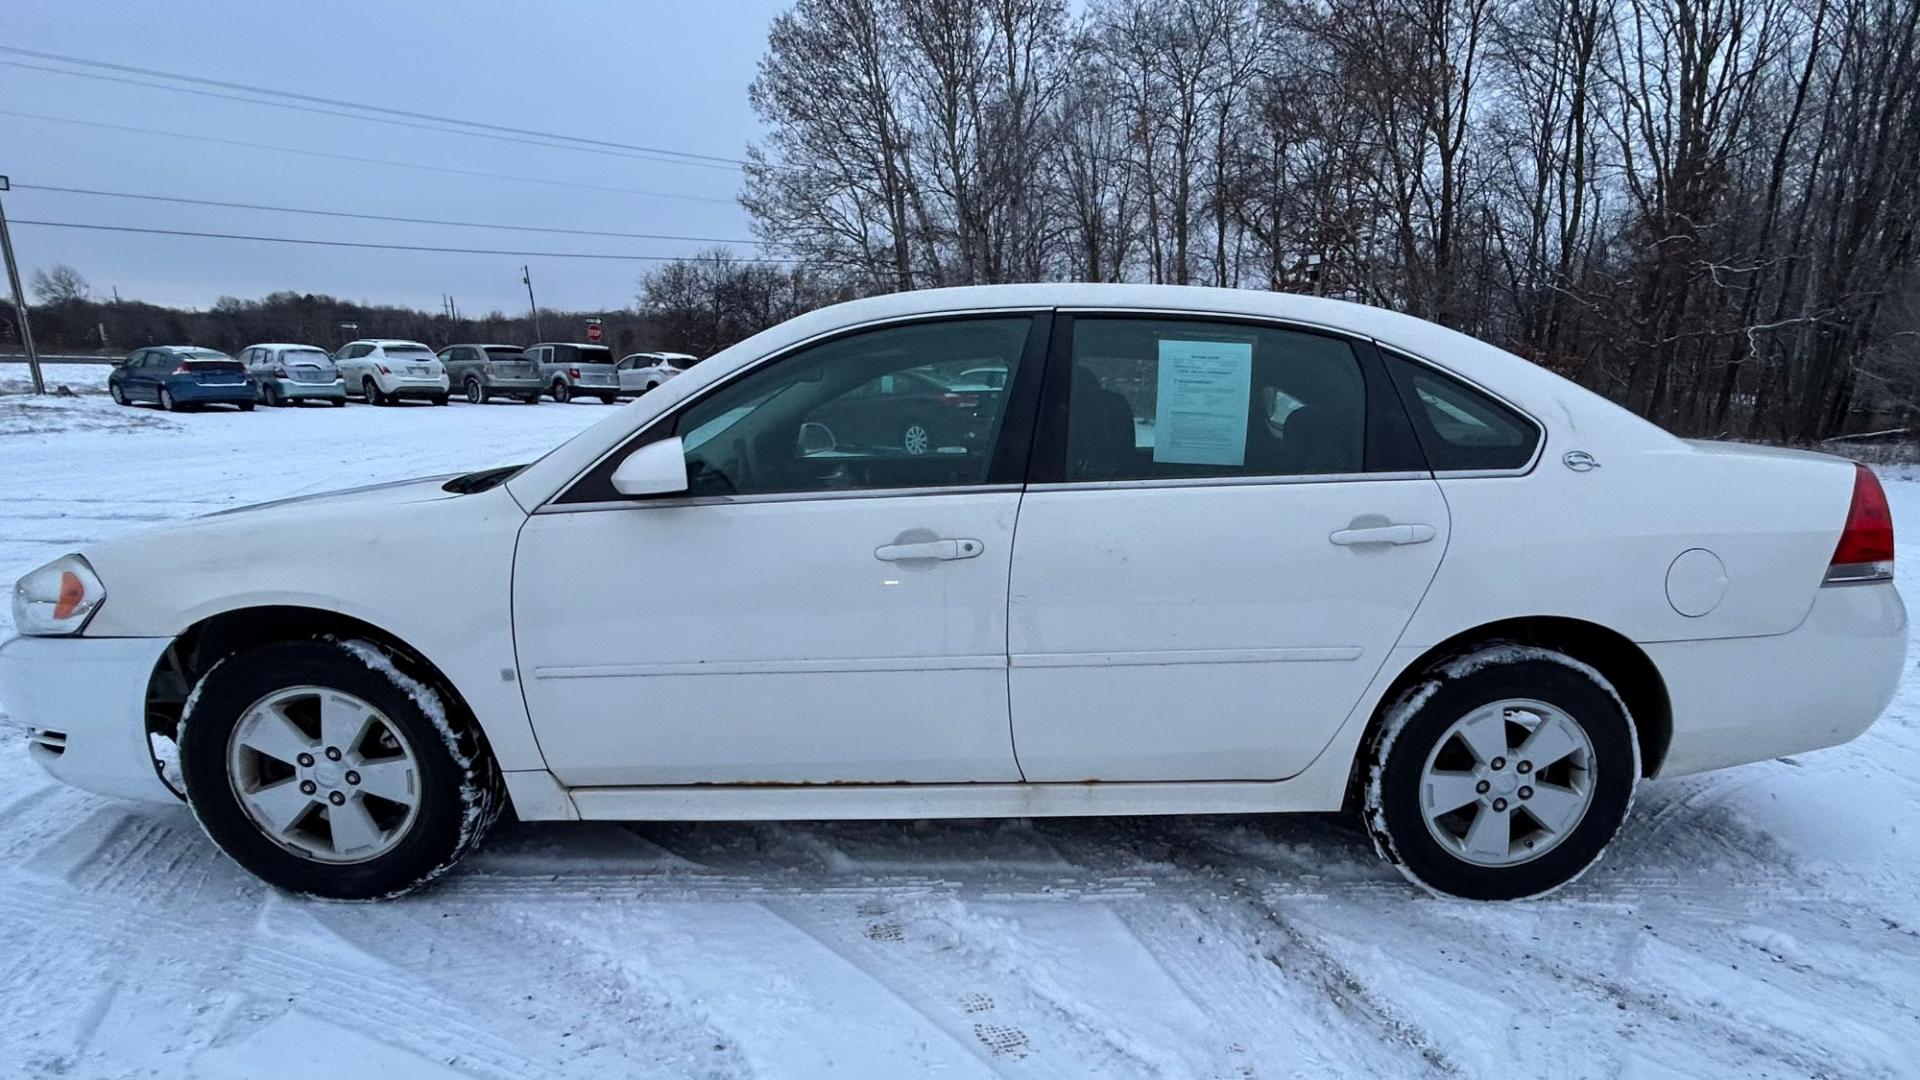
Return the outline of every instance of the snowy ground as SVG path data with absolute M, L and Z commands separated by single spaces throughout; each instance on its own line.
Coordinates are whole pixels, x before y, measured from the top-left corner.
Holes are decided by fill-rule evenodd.
M 386 1077 L 833 1076 L 1498 1077 L 1912 1076 L 1920 1022 L 1920 677 L 1862 740 L 1840 749 L 1646 787 L 1610 857 L 1576 886 L 1547 901 L 1496 906 L 1434 900 L 1409 889 L 1344 821 L 1316 817 L 514 827 L 429 894 L 377 906 L 305 903 L 274 894 L 222 859 L 180 809 L 135 807 L 51 784 L 10 737 L 0 754 L 0 1077 Z M 230 412 L 171 416 L 110 406 L 94 369 L 60 368 L 54 380 L 96 393 L 55 400 L 0 396 L 0 582 L 81 544 L 154 522 L 241 503 L 369 481 L 523 460 L 607 413 L 600 404 Z M 1920 482 L 1888 483 L 1902 537 L 1902 587 L 1920 597 Z

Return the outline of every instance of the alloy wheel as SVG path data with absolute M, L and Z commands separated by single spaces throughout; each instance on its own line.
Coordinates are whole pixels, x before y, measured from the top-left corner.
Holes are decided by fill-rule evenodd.
M 1515 866 L 1547 854 L 1576 829 L 1595 799 L 1594 744 L 1580 724 L 1562 710 L 1541 701 L 1515 698 L 1489 702 L 1451 724 L 1428 755 L 1421 774 L 1420 813 L 1433 839 L 1460 859 L 1482 867 Z
M 297 855 L 320 862 L 340 864 L 364 863 L 385 854 L 401 842 L 420 807 L 420 765 L 402 730 L 367 701 L 338 689 L 295 685 L 266 696 L 246 710 L 228 738 L 227 773 L 235 796 L 251 821 L 272 842 Z

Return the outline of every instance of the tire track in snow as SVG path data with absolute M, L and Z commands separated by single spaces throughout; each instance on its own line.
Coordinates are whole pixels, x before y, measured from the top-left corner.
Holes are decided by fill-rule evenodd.
M 32 887 L 0 880 L 0 921 L 61 949 L 80 948 L 92 957 L 109 958 L 142 951 L 139 946 L 163 942 L 168 952 L 221 972 L 221 978 L 264 999 L 279 1001 L 392 1046 L 435 1060 L 458 1059 L 463 1067 L 477 1066 L 502 1080 L 561 1076 L 545 1063 L 527 1056 L 490 1026 L 478 1026 L 453 1009 L 419 998 L 417 985 L 373 969 L 340 973 L 337 958 L 263 941 L 257 933 L 238 939 L 204 906 L 185 911 L 106 902 L 70 889 Z

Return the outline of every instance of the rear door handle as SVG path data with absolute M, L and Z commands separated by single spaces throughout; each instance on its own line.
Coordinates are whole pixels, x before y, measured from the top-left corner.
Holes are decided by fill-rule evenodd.
M 1334 545 L 1347 546 L 1375 544 L 1406 545 L 1428 542 L 1436 536 L 1436 530 L 1432 525 L 1415 523 L 1344 529 L 1331 533 L 1329 539 Z
M 915 560 L 956 560 L 977 557 L 985 548 L 979 540 L 962 538 L 958 539 L 939 539 L 930 541 L 883 545 L 873 552 L 878 560 L 893 562 Z

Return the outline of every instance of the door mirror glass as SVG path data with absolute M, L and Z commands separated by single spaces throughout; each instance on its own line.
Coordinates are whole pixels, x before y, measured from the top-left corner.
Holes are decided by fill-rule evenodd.
M 829 453 L 838 448 L 832 430 L 821 423 L 807 422 L 801 425 L 799 433 L 798 448 L 802 456 Z
M 644 445 L 629 455 L 615 470 L 610 479 L 615 490 L 624 497 L 638 497 L 684 493 L 689 487 L 684 446 L 681 437 L 675 436 Z

